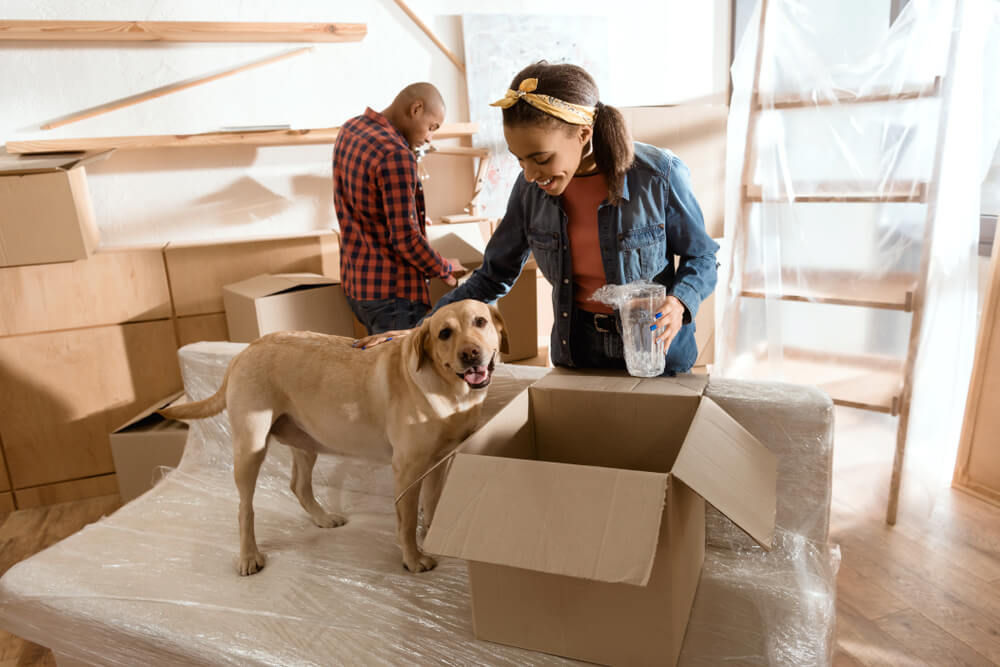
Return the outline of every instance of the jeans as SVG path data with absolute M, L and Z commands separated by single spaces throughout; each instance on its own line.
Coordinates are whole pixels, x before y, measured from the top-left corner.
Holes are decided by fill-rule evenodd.
M 400 330 L 413 328 L 430 309 L 429 305 L 405 299 L 395 298 L 372 300 L 356 300 L 347 296 L 348 302 L 354 314 L 364 326 L 370 335 L 396 330 Z
M 620 319 L 617 313 L 595 317 L 593 313 L 574 307 L 571 328 L 570 348 L 574 367 L 580 368 L 593 368 L 626 370 L 626 363 L 624 359 L 624 344 L 622 336 Z M 667 351 L 664 376 L 672 376 L 690 371 L 697 353 L 693 341 L 693 325 L 689 324 L 684 326 L 679 334 L 675 337 Z

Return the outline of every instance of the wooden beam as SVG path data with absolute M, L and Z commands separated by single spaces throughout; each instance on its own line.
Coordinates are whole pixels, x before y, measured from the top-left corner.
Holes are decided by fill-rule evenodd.
M 395 2 L 400 8 L 431 40 L 456 66 L 465 75 L 466 69 L 464 64 L 433 32 L 406 4 L 403 0 L 395 0 Z
M 215 132 L 185 135 L 153 135 L 13 141 L 6 144 L 6 152 L 14 154 L 76 152 L 107 150 L 113 148 L 120 150 L 244 145 L 249 146 L 273 146 L 331 144 L 335 141 L 339 127 L 312 129 L 270 130 L 239 132 Z M 441 139 L 473 136 L 478 130 L 478 123 L 452 123 L 443 125 L 434 135 Z
M 217 22 L 137 21 L 56 21 L 34 20 L 2 20 L 0 24 L 0 41 L 66 41 L 189 42 L 347 42 L 360 41 L 366 36 L 367 26 L 363 23 L 297 23 Z
M 290 51 L 255 61 L 247 64 L 210 75 L 172 84 L 158 88 L 114 102 L 89 109 L 43 125 L 42 129 L 53 129 L 86 119 L 107 113 L 211 82 L 312 51 L 316 48 L 311 46 Z

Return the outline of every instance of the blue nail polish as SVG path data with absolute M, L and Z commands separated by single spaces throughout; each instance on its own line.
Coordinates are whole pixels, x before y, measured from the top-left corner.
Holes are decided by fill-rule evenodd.
M 652 331 L 656 330 L 657 326 L 656 324 L 652 324 L 654 325 L 650 325 L 650 331 Z
M 362 348 L 360 349 L 365 350 L 366 348 L 366 346 L 362 346 Z
M 654 319 L 659 319 L 662 317 L 662 313 L 658 312 L 657 312 Z
M 394 338 L 391 337 L 388 337 L 386 340 L 386 342 L 390 341 Z

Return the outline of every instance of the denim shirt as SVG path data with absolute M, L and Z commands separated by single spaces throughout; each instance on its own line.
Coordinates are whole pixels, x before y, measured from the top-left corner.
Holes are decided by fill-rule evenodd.
M 607 284 L 624 284 L 645 279 L 661 284 L 686 307 L 682 328 L 671 344 L 670 357 L 678 360 L 681 366 L 667 371 L 687 371 L 697 358 L 693 319 L 702 301 L 713 292 L 717 279 L 716 251 L 720 248 L 706 232 L 702 212 L 692 192 L 688 167 L 672 152 L 635 141 L 635 159 L 625 176 L 622 201 L 616 206 L 603 201 L 597 213 L 601 255 Z M 567 216 L 557 198 L 526 181 L 522 171 L 513 187 L 505 214 L 486 247 L 483 265 L 464 283 L 440 299 L 436 307 L 467 298 L 493 303 L 512 288 L 531 252 L 541 272 L 552 285 L 552 304 L 555 318 L 550 347 L 552 360 L 556 365 L 576 366 L 569 345 L 574 283 L 568 244 Z M 675 272 L 675 256 L 680 258 Z

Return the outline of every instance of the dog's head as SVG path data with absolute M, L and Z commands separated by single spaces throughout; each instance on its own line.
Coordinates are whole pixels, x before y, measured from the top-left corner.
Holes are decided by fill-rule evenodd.
M 449 304 L 439 309 L 426 319 L 416 331 L 410 335 L 407 344 L 411 346 L 410 362 L 414 370 L 419 370 L 424 362 L 430 361 L 442 377 L 450 381 L 461 381 L 473 389 L 482 389 L 489 385 L 499 353 L 509 351 L 508 334 L 502 317 L 496 307 L 470 299 Z

